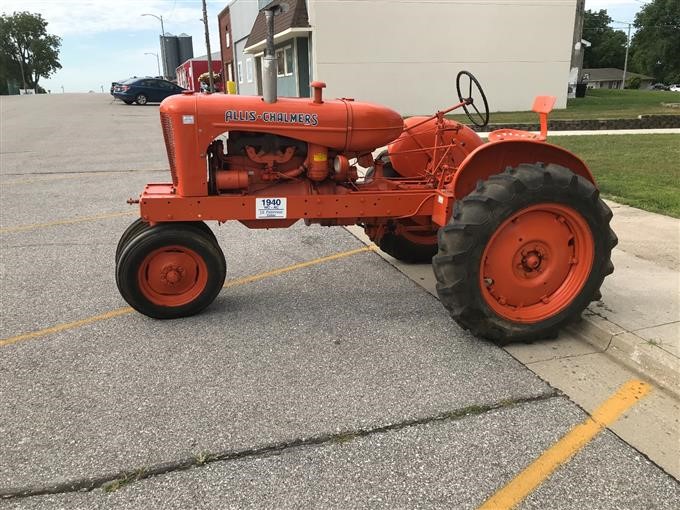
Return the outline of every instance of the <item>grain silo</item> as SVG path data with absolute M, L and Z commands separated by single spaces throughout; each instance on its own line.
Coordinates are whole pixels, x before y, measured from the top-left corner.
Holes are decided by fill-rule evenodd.
M 160 35 L 161 43 L 161 47 L 163 58 L 163 70 L 165 78 L 174 79 L 176 76 L 176 69 L 179 65 L 181 63 L 179 55 L 179 46 L 178 37 L 166 32 L 165 35 Z
M 193 50 L 192 36 L 183 33 L 176 37 L 178 38 L 179 61 L 178 65 L 179 65 L 194 57 Z

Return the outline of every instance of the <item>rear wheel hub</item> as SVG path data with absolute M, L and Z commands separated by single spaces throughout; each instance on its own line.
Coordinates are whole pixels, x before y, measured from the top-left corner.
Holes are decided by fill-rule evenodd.
M 517 322 L 531 323 L 548 319 L 566 308 L 580 293 L 589 275 L 594 255 L 593 239 L 587 222 L 577 211 L 565 205 L 545 203 L 532 206 L 517 212 L 501 224 L 488 242 L 483 255 L 480 270 L 480 283 L 485 301 L 501 317 Z

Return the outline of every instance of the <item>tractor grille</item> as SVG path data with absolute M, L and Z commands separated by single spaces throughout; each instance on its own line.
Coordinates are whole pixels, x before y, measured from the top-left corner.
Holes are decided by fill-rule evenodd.
M 173 185 L 176 187 L 178 183 L 176 168 L 176 163 L 174 139 L 172 121 L 170 115 L 161 112 L 161 122 L 168 158 L 172 179 Z

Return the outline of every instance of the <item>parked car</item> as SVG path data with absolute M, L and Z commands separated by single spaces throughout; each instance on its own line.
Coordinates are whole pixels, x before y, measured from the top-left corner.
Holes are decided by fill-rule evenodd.
M 661 83 L 654 83 L 656 84 L 652 84 L 649 88 L 651 90 L 669 90 L 669 86 L 665 84 Z
M 110 92 L 111 95 L 115 95 L 114 94 L 115 87 L 123 83 L 126 80 L 122 80 L 118 81 L 115 81 L 111 83 Z
M 173 95 L 178 94 L 185 90 L 177 85 L 167 80 L 152 78 L 132 78 L 119 84 L 114 87 L 113 95 L 127 104 L 131 104 L 135 102 L 139 105 L 144 105 L 150 102 L 160 102 L 167 97 Z
M 672 84 L 669 88 L 670 91 L 673 91 L 680 92 L 680 84 Z

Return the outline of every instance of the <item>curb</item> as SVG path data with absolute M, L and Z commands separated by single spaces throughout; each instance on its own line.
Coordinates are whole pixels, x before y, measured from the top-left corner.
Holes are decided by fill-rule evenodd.
M 623 329 L 587 308 L 583 313 L 582 321 L 569 325 L 566 329 L 583 341 L 588 343 L 617 362 L 638 373 L 674 395 L 680 398 L 680 360 L 657 345 L 642 338 L 632 332 Z

